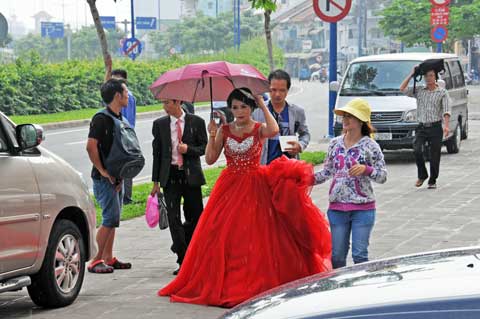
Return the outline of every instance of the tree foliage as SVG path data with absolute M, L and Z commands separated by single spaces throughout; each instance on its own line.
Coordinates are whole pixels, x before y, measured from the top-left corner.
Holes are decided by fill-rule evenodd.
M 67 59 L 67 42 L 66 38 L 58 39 L 43 38 L 39 35 L 30 34 L 13 42 L 14 51 L 17 56 L 23 56 L 33 50 L 39 54 L 41 60 L 45 62 L 60 62 Z M 95 59 L 100 56 L 102 52 L 100 43 L 98 40 L 95 27 L 94 26 L 84 27 L 77 32 L 73 32 L 71 36 L 71 59 Z M 120 39 L 125 36 L 118 30 L 106 32 L 106 37 L 109 44 L 109 49 L 112 53 L 118 50 Z
M 219 15 L 218 18 L 207 16 L 200 13 L 196 17 L 186 18 L 179 23 L 170 27 L 166 32 L 155 31 L 148 34 L 151 44 L 155 47 L 155 51 L 165 56 L 169 54 L 170 48 L 180 48 L 181 53 L 190 54 L 196 54 L 204 52 L 221 51 L 233 46 L 233 13 L 224 13 Z M 258 16 L 254 16 L 252 11 L 246 11 L 242 13 L 241 22 L 241 35 L 242 39 L 248 40 L 261 35 L 261 21 Z
M 422 44 L 429 46 L 433 44 L 431 38 L 430 13 L 432 6 L 430 1 L 408 0 L 393 0 L 390 6 L 383 10 L 381 13 L 383 17 L 380 22 L 380 26 L 385 34 L 403 42 L 408 46 L 412 46 L 416 44 Z M 453 46 L 453 41 L 467 39 L 479 34 L 480 26 L 480 19 L 478 19 L 478 12 L 480 12 L 480 0 L 457 0 L 451 2 L 450 7 L 449 25 L 448 26 L 449 34 L 446 43 L 447 49 L 451 50 Z

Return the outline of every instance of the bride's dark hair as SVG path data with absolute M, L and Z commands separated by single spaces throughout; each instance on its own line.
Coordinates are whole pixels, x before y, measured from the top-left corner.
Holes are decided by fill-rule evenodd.
M 233 90 L 229 95 L 227 99 L 227 104 L 228 108 L 232 108 L 232 102 L 234 99 L 242 102 L 249 106 L 253 110 L 258 107 L 255 98 L 252 93 L 250 89 L 243 87 L 245 88 L 238 88 Z

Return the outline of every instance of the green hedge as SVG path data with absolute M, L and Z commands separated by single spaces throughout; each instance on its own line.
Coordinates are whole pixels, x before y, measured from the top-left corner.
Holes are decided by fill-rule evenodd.
M 15 63 L 2 65 L 0 69 L 0 96 L 3 102 L 0 106 L 0 110 L 8 115 L 55 113 L 59 112 L 89 108 L 99 108 L 100 102 L 99 87 L 104 79 L 104 71 L 103 60 L 98 59 L 93 61 L 77 60 L 54 64 L 43 64 L 37 53 L 30 53 L 29 58 L 18 58 Z M 185 57 L 173 57 L 159 61 L 135 62 L 126 59 L 114 60 L 113 68 L 125 68 L 128 72 L 129 88 L 136 97 L 138 105 L 148 105 L 156 102 L 148 88 L 158 76 L 168 70 L 180 67 L 190 63 L 224 60 L 234 63 L 248 63 L 253 65 L 266 75 L 269 71 L 266 44 L 264 38 L 258 38 L 242 44 L 240 51 L 230 49 L 225 52 L 212 55 Z M 276 65 L 283 65 L 283 56 L 279 49 L 274 50 Z

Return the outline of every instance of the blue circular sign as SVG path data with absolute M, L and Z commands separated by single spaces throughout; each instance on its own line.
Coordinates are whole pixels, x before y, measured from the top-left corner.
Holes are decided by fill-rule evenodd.
M 445 41 L 448 35 L 448 30 L 445 26 L 441 25 L 437 25 L 432 29 L 431 34 L 432 40 L 439 43 Z
M 122 50 L 123 54 L 128 56 L 133 60 L 139 55 L 141 54 L 143 47 L 142 43 L 136 38 L 127 38 L 123 43 Z

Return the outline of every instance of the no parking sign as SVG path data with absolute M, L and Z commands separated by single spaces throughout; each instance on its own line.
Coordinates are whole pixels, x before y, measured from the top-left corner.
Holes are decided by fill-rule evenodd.
M 313 4 L 314 10 L 316 14 L 321 20 L 332 23 L 336 22 L 344 18 L 349 12 L 352 4 L 352 0 L 313 0 Z

